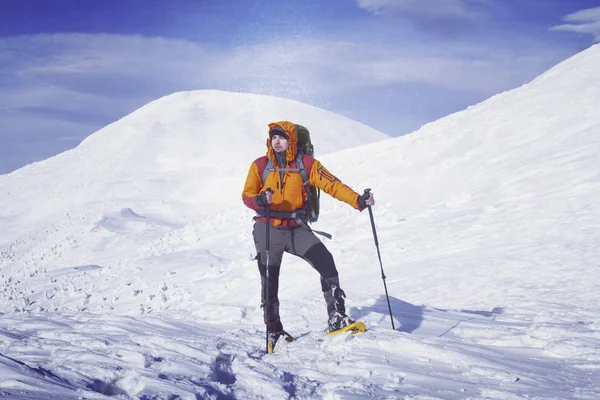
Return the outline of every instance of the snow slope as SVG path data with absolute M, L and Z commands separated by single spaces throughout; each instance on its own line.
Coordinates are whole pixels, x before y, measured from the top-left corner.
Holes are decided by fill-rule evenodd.
M 260 96 L 210 92 L 179 93 L 159 100 L 91 136 L 74 150 L 0 177 L 0 298 L 0 393 L 17 398 L 161 398 L 275 399 L 284 398 L 600 399 L 600 299 L 597 290 L 600 232 L 600 114 L 600 44 L 560 64 L 528 84 L 430 124 L 409 135 L 393 139 L 347 119 L 294 102 Z M 265 124 L 281 118 L 303 123 L 313 131 L 322 163 L 357 192 L 371 186 L 379 203 L 373 208 L 396 328 L 392 331 L 368 215 L 327 197 L 322 198 L 322 217 L 315 227 L 335 235 L 326 243 L 336 259 L 351 316 L 366 322 L 369 329 L 364 335 L 324 337 L 325 311 L 316 273 L 301 260 L 285 257 L 279 290 L 284 327 L 299 338 L 295 343 L 280 345 L 274 355 L 263 355 L 264 334 L 258 302 L 259 286 L 250 233 L 252 212 L 241 205 L 240 192 L 250 162 L 264 152 Z

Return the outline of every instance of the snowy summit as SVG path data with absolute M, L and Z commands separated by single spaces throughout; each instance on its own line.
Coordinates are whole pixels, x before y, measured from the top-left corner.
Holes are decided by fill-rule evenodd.
M 597 291 L 600 233 L 600 47 L 596 45 L 547 71 L 528 84 L 430 124 L 409 135 L 395 139 L 349 119 L 298 102 L 265 96 L 211 91 L 177 93 L 151 103 L 90 136 L 76 148 L 0 177 L 0 394 L 14 399 L 178 399 L 361 399 L 365 398 L 464 399 L 600 399 L 600 296 Z M 250 162 L 266 152 L 267 124 L 286 119 L 310 128 L 318 160 L 356 191 L 371 187 L 378 202 L 373 209 L 396 329 L 392 330 L 368 213 L 360 213 L 326 195 L 321 198 L 321 216 L 315 227 L 334 234 L 326 243 L 334 256 L 347 297 L 348 315 L 367 324 L 367 333 L 325 337 L 326 315 L 317 273 L 303 260 L 285 257 L 280 276 L 281 317 L 286 328 L 298 341 L 280 344 L 273 355 L 265 355 L 259 279 L 251 233 L 253 214 L 239 198 Z

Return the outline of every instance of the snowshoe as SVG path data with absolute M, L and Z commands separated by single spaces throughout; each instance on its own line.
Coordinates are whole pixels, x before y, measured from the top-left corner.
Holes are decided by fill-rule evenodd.
M 359 321 L 355 321 L 357 322 L 352 322 L 347 325 L 344 326 L 339 329 L 327 332 L 328 335 L 335 335 L 341 333 L 350 331 L 353 334 L 361 333 L 366 331 L 366 326 L 363 322 Z

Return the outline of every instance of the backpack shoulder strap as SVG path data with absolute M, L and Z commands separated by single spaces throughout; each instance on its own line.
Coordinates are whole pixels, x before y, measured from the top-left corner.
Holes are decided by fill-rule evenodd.
M 263 185 L 265 182 L 269 173 L 273 171 L 274 166 L 272 161 L 269 157 L 265 156 L 263 156 L 258 159 L 255 162 L 258 168 L 258 172 L 261 177 L 261 181 Z
M 302 177 L 304 185 L 307 186 L 309 181 L 310 173 L 314 160 L 315 159 L 308 155 L 303 152 L 299 152 L 296 159 L 296 165 L 298 170 Z

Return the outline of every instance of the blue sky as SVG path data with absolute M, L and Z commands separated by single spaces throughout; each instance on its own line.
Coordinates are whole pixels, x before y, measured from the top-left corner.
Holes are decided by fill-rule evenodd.
M 76 146 L 86 136 L 157 98 L 180 90 L 218 89 L 266 94 L 296 99 L 350 117 L 391 135 L 405 134 L 429 122 L 483 100 L 496 93 L 522 85 L 564 59 L 600 41 L 600 0 L 282 0 L 278 1 L 158 0 L 1 0 L 0 5 L 0 174 Z

